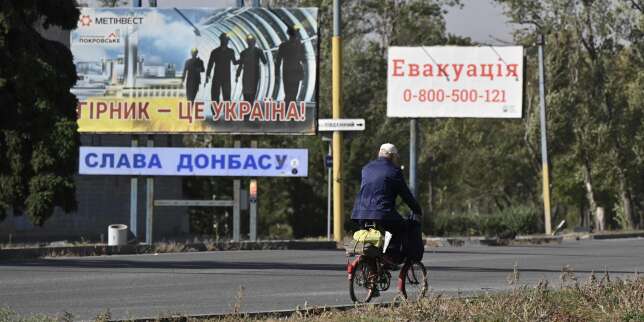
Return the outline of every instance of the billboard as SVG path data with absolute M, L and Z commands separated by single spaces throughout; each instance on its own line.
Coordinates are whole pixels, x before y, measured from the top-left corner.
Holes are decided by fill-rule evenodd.
M 79 131 L 95 133 L 211 133 L 234 134 L 314 134 L 317 114 L 317 89 L 318 27 L 316 8 L 287 8 L 279 9 L 257 8 L 81 8 L 81 15 L 76 29 L 72 32 L 70 42 L 79 80 L 72 91 L 80 100 L 77 108 Z
M 523 47 L 518 46 L 502 47 L 466 47 L 445 46 L 441 47 L 390 47 L 388 51 L 387 90 L 387 117 L 425 117 L 432 118 L 455 117 L 488 118 L 521 118 L 523 97 Z
M 162 176 L 238 176 L 261 177 L 304 177 L 308 175 L 308 149 L 265 149 L 243 148 L 177 148 L 143 147 L 100 147 L 86 146 L 80 148 L 79 165 L 79 174 L 90 175 L 123 175 Z

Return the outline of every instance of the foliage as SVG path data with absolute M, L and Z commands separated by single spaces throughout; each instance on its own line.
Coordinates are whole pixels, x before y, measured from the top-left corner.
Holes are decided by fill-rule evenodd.
M 48 1 L 26 0 L 22 1 L 3 1 L 0 13 L 0 59 L 3 63 L 0 69 L 0 99 L 3 105 L 0 111 L 0 220 L 10 208 L 17 214 L 27 213 L 34 224 L 42 225 L 58 205 L 66 211 L 72 211 L 76 206 L 73 176 L 77 169 L 78 138 L 75 111 L 77 100 L 69 91 L 76 81 L 76 74 L 70 51 L 63 44 L 43 38 L 35 29 L 41 25 L 44 29 L 55 26 L 68 30 L 76 27 L 79 14 L 74 1 Z
M 586 226 L 591 225 L 590 213 L 600 206 L 606 208 L 611 228 L 632 228 L 644 223 L 644 111 L 644 18 L 636 2 L 601 0 L 575 2 L 564 0 L 497 0 L 506 10 L 507 16 L 520 27 L 514 39 L 525 48 L 526 60 L 524 117 L 518 120 L 464 119 L 419 119 L 418 186 L 419 200 L 426 214 L 425 233 L 499 234 L 505 229 L 519 233 L 542 232 L 541 169 L 537 59 L 537 42 L 540 31 L 545 34 L 548 145 L 550 158 L 553 223 L 563 219 Z M 344 134 L 343 167 L 346 227 L 350 226 L 350 214 L 360 182 L 361 167 L 375 157 L 380 144 L 391 141 L 402 151 L 408 151 L 408 120 L 386 117 L 386 54 L 388 46 L 475 45 L 470 39 L 448 34 L 445 27 L 445 9 L 462 5 L 460 1 L 425 1 L 364 0 L 342 2 L 343 85 L 342 90 L 343 118 L 366 118 L 365 132 Z M 326 171 L 323 162 L 328 146 L 318 137 L 275 137 L 258 137 L 259 147 L 299 147 L 309 149 L 309 177 L 299 179 L 259 179 L 259 236 L 268 236 L 270 226 L 277 224 L 290 224 L 295 238 L 326 235 Z M 331 117 L 331 66 L 332 0 L 272 0 L 264 3 L 274 7 L 319 7 L 320 33 L 319 118 Z M 231 195 L 230 179 L 191 178 L 194 195 Z M 200 146 L 233 146 L 230 138 L 194 137 L 187 142 Z M 401 153 L 403 165 L 409 163 L 407 153 Z M 241 146 L 249 146 L 250 138 L 243 137 Z M 438 229 L 437 222 L 455 226 Z M 625 214 L 620 216 L 612 209 L 618 209 Z M 247 187 L 247 180 L 242 180 L 242 187 Z
M 269 227 L 269 233 L 268 238 L 270 239 L 285 240 L 292 239 L 293 235 L 293 230 L 291 226 L 287 224 L 276 224 Z
M 489 214 L 467 213 L 438 213 L 432 217 L 432 231 L 435 235 L 442 236 L 475 236 L 504 237 L 512 236 L 520 234 L 524 235 L 537 233 L 541 231 L 541 212 L 533 208 L 520 206 L 516 207 L 507 208 L 502 211 Z

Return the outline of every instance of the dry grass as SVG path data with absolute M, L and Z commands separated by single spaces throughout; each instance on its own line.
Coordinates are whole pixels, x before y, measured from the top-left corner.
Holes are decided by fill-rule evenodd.
M 478 297 L 454 299 L 436 295 L 415 303 L 402 303 L 396 306 L 386 307 L 368 306 L 345 311 L 324 311 L 320 312 L 300 311 L 286 318 L 267 318 L 255 319 L 238 315 L 211 321 L 321 321 L 488 321 L 633 321 L 644 322 L 644 278 L 635 275 L 632 279 L 626 280 L 616 279 L 612 281 L 606 273 L 599 278 L 594 274 L 586 281 L 580 282 L 568 268 L 563 268 L 562 273 L 561 284 L 555 288 L 549 287 L 545 280 L 534 287 L 516 286 L 509 292 L 483 295 Z M 517 286 L 518 270 L 507 276 L 510 284 Z

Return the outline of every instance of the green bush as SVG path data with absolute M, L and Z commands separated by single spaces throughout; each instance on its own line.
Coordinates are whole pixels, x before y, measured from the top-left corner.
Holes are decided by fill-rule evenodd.
M 540 211 L 531 207 L 521 206 L 505 208 L 502 212 L 491 214 L 461 213 L 462 214 L 446 213 L 439 213 L 431 217 L 431 234 L 439 236 L 468 236 L 481 235 L 490 237 L 501 236 L 521 235 L 538 233 L 542 231 L 541 216 Z
M 269 234 L 268 238 L 271 239 L 283 240 L 292 239 L 293 237 L 293 231 L 292 227 L 288 224 L 276 224 L 269 227 Z
M 434 231 L 434 234 L 440 236 L 466 236 L 477 235 L 479 232 L 479 226 L 478 224 L 479 220 L 476 215 L 468 214 L 448 214 L 442 213 L 432 218 Z

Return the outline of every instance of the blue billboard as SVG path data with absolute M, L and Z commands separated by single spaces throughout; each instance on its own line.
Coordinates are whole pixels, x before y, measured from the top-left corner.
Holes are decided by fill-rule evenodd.
M 83 175 L 130 175 L 153 176 L 237 176 L 260 177 L 306 177 L 308 173 L 308 149 L 267 149 L 245 148 L 177 148 L 133 147 L 80 147 L 79 173 Z

